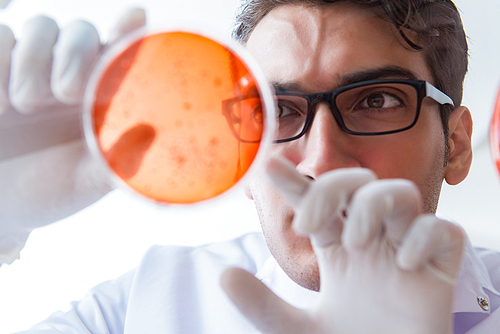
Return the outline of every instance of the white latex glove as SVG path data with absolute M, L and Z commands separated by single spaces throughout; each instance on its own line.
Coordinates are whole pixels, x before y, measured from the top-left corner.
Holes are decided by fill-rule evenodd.
M 298 174 L 293 166 L 280 160 L 272 160 L 266 171 L 275 185 L 295 208 L 294 226 L 298 232 L 309 235 L 319 262 L 321 284 L 319 303 L 311 309 L 300 310 L 284 302 L 251 274 L 241 269 L 233 268 L 226 271 L 221 278 L 222 287 L 239 310 L 263 333 L 350 333 L 408 333 L 437 334 L 452 333 L 452 309 L 455 282 L 458 276 L 464 244 L 464 234 L 460 227 L 431 215 L 420 215 L 421 205 L 420 193 L 414 184 L 405 180 L 377 180 L 373 173 L 365 169 L 341 169 L 324 174 L 314 182 Z
M 3 8 L 4 8 L 8 5 L 11 0 L 0 0 L 0 9 Z
M 10 263 L 17 258 L 31 230 L 62 219 L 93 203 L 110 191 L 111 187 L 90 157 L 83 139 L 80 122 L 83 96 L 87 81 L 94 64 L 106 46 L 127 33 L 145 25 L 145 12 L 141 9 L 133 9 L 126 12 L 117 24 L 107 45 L 102 45 L 97 31 L 89 22 L 75 21 L 60 31 L 55 21 L 43 16 L 35 17 L 26 23 L 21 39 L 16 41 L 9 27 L 0 25 L 0 263 Z

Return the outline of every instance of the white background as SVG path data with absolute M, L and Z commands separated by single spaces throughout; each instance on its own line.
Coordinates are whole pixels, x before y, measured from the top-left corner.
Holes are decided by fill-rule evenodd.
M 32 233 L 19 261 L 0 267 L 0 334 L 26 329 L 56 310 L 67 308 L 68 301 L 80 299 L 87 289 L 101 282 L 115 277 L 136 266 L 143 252 L 152 244 L 174 244 L 195 245 L 231 238 L 246 232 L 260 229 L 252 203 L 240 192 L 205 206 L 187 209 L 158 207 L 138 200 L 120 191 L 115 191 L 93 206 L 72 217 Z M 475 122 L 474 144 L 475 158 L 471 173 L 465 182 L 455 187 L 444 186 L 438 213 L 463 224 L 474 245 L 500 250 L 500 182 L 491 160 L 488 144 L 488 128 L 500 81 L 500 2 L 496 0 L 455 0 L 461 10 L 471 50 L 470 71 L 466 81 L 464 104 L 471 108 Z M 0 12 L 0 22 L 12 27 L 17 37 L 21 36 L 23 23 L 34 15 L 45 14 L 56 18 L 62 27 L 74 19 L 86 19 L 97 26 L 105 41 L 110 27 L 123 10 L 135 5 L 146 8 L 149 21 L 154 27 L 167 23 L 194 23 L 228 35 L 239 0 L 145 0 L 141 1 L 123 0 L 14 0 L 8 8 Z

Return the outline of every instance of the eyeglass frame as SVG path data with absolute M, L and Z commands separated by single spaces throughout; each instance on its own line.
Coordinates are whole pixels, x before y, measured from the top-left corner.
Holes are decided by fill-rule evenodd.
M 448 104 L 454 106 L 454 102 L 450 97 L 428 82 L 423 80 L 405 79 L 378 79 L 363 81 L 339 87 L 330 91 L 319 93 L 308 93 L 296 91 L 284 90 L 275 90 L 275 95 L 281 94 L 282 95 L 295 96 L 304 98 L 307 102 L 306 120 L 300 133 L 293 137 L 274 141 L 274 143 L 281 143 L 293 141 L 302 137 L 310 128 L 314 119 L 315 113 L 315 107 L 317 103 L 324 102 L 328 104 L 336 122 L 345 133 L 361 136 L 372 136 L 392 134 L 405 131 L 413 127 L 416 123 L 420 114 L 422 102 L 425 97 L 429 97 L 441 105 Z M 414 119 L 410 125 L 401 129 L 382 132 L 358 132 L 350 130 L 346 127 L 340 112 L 334 102 L 337 96 L 348 90 L 365 86 L 384 83 L 391 84 L 406 84 L 413 87 L 417 93 L 417 105 Z M 231 115 L 230 111 L 234 103 L 249 98 L 257 98 L 256 94 L 247 96 L 240 96 L 222 101 L 222 111 L 234 136 L 241 142 L 248 143 L 257 143 L 260 141 L 249 141 L 241 138 L 232 125 Z
M 282 90 L 276 90 L 274 95 L 282 95 L 295 96 L 303 98 L 308 102 L 306 118 L 303 128 L 300 133 L 290 138 L 275 140 L 274 143 L 282 143 L 297 140 L 310 130 L 315 115 L 315 107 L 317 103 L 324 102 L 328 104 L 336 122 L 345 133 L 361 136 L 374 136 L 391 134 L 405 131 L 415 126 L 420 114 L 422 102 L 425 97 L 429 97 L 441 105 L 448 104 L 454 106 L 453 100 L 443 92 L 428 82 L 423 80 L 405 79 L 379 79 L 359 82 L 339 87 L 330 91 L 318 93 L 308 93 L 296 91 Z M 336 104 L 336 100 L 337 96 L 344 92 L 352 89 L 375 84 L 406 84 L 415 88 L 417 95 L 417 103 L 415 116 L 411 124 L 401 129 L 381 132 L 359 132 L 350 130 L 346 127 L 341 114 Z

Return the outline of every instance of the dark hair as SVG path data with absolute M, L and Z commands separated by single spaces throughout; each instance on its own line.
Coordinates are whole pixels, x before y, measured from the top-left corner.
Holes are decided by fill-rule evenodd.
M 458 9 L 451 0 L 313 0 L 246 0 L 243 4 L 237 17 L 236 25 L 232 36 L 245 45 L 256 26 L 270 11 L 279 6 L 298 4 L 313 6 L 323 6 L 336 2 L 347 1 L 383 11 L 382 16 L 394 25 L 410 48 L 424 53 L 425 61 L 433 78 L 433 84 L 452 98 L 456 107 L 460 106 L 463 93 L 463 83 L 468 66 L 468 50 L 467 41 Z M 441 115 L 446 142 L 448 137 L 448 119 L 454 108 L 448 105 L 441 106 Z M 410 39 L 404 31 L 412 31 L 411 36 L 417 35 L 415 40 Z

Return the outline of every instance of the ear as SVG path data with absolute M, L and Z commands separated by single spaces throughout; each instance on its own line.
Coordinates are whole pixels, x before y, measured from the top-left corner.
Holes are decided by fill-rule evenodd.
M 450 149 L 450 153 L 447 166 L 445 172 L 445 178 L 447 183 L 451 185 L 455 185 L 463 181 L 468 174 L 472 161 L 472 150 L 471 139 L 473 128 L 473 123 L 471 114 L 468 108 L 461 106 L 453 111 L 450 116 L 448 124 L 449 128 L 449 136 L 448 141 Z

